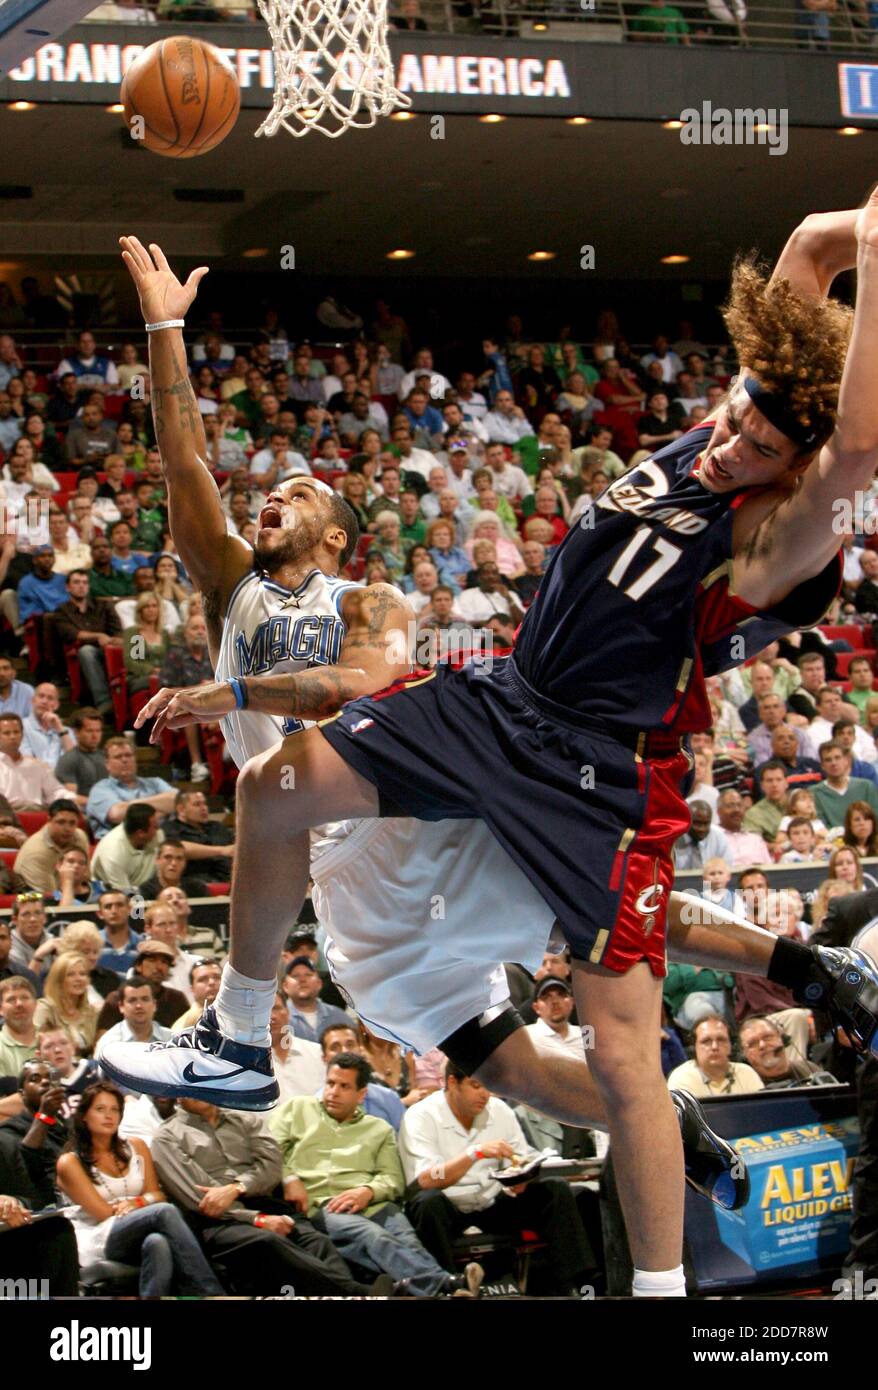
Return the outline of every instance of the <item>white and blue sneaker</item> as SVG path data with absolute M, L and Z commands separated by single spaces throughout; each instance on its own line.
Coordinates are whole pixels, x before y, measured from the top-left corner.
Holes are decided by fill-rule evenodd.
M 110 1078 L 128 1090 L 157 1096 L 194 1099 L 228 1109 L 262 1111 L 274 1108 L 279 1098 L 279 1087 L 274 1075 L 271 1049 L 241 1043 L 227 1038 L 220 1032 L 213 1006 L 206 1005 L 200 1020 L 194 1026 L 176 1034 L 169 1041 L 138 1048 L 127 1042 L 110 1043 L 100 1052 L 100 1066 Z

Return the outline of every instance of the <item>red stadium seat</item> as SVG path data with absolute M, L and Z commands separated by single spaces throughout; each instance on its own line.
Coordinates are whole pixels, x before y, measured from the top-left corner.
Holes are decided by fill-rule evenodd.
M 0 859 L 2 859 L 11 874 L 15 859 L 17 855 L 18 851 L 14 849 L 0 849 Z
M 17 814 L 23 828 L 28 836 L 33 835 L 47 823 L 48 819 L 48 814 L 44 811 L 22 811 Z
M 81 704 L 82 688 L 82 673 L 78 658 L 78 648 L 76 643 L 64 645 L 64 651 L 68 680 L 71 690 L 71 697 L 75 705 Z
M 61 490 L 69 493 L 76 492 L 78 485 L 78 474 L 76 470 L 56 471 L 53 476 L 58 483 Z
M 11 894 L 0 894 L 0 909 L 12 908 L 15 902 L 15 895 Z
M 866 636 L 865 629 L 857 625 L 850 625 L 821 627 L 820 631 L 830 642 L 842 640 L 847 641 L 855 650 L 865 646 Z
M 837 679 L 847 679 L 851 662 L 855 659 L 866 657 L 869 661 L 874 670 L 876 651 L 870 648 L 862 648 L 853 652 L 836 652 Z
M 221 897 L 222 896 L 228 896 L 230 891 L 230 883 L 207 883 L 208 891 L 211 896 Z
M 122 647 L 107 645 L 103 649 L 117 732 L 125 730 L 128 710 L 127 680 Z

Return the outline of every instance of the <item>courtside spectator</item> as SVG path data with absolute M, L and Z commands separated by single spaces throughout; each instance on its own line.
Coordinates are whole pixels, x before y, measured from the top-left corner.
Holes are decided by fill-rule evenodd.
M 73 712 L 70 722 L 76 744 L 61 755 L 55 766 L 55 774 L 68 790 L 75 792 L 77 796 L 86 800 L 95 783 L 107 777 L 106 761 L 100 746 L 103 734 L 103 720 L 98 710 L 92 707 L 83 707 Z
M 18 1078 L 25 1064 L 36 1055 L 38 1039 L 33 1020 L 37 1002 L 36 990 L 30 980 L 18 975 L 12 975 L 0 980 L 0 1013 L 3 1019 L 3 1025 L 0 1029 L 0 1076 Z
M 93 837 L 99 840 L 123 820 L 129 805 L 150 803 L 159 815 L 169 815 L 179 799 L 171 786 L 161 778 L 142 777 L 137 774 L 135 751 L 124 737 L 114 737 L 108 740 L 103 750 L 107 767 L 107 777 L 94 783 L 88 797 L 86 814 Z M 168 835 L 174 835 L 172 820 L 168 827 Z
M 92 858 L 92 873 L 106 885 L 124 892 L 130 891 L 146 882 L 154 874 L 156 855 L 162 836 L 158 826 L 159 817 L 155 807 L 148 802 L 138 802 L 127 806 L 122 823 L 116 826 L 102 838 Z
M 75 846 L 88 856 L 89 846 L 85 833 L 79 826 L 79 815 L 69 799 L 56 799 L 48 806 L 48 819 L 46 824 L 28 838 L 15 857 L 14 870 L 29 888 L 38 890 L 44 894 L 52 894 L 56 891 L 55 870 L 66 851 Z
M 95 1058 L 99 1063 L 102 1048 L 110 1043 L 127 1042 L 142 1044 L 167 1041 L 171 1035 L 170 1028 L 158 1024 L 155 1018 L 156 1010 L 156 992 L 153 984 L 139 976 L 131 974 L 120 984 L 118 1004 L 121 1020 L 110 1028 L 99 1038 L 95 1050 Z
M 709 1015 L 698 1020 L 692 1030 L 696 1057 L 676 1068 L 667 1079 L 668 1088 L 686 1090 L 698 1098 L 747 1094 L 763 1089 L 763 1083 L 753 1068 L 744 1063 L 731 1061 L 731 1035 L 727 1023 L 719 1016 Z
M 48 766 L 36 758 L 25 756 L 21 751 L 23 736 L 23 720 L 18 714 L 0 714 L 0 794 L 6 797 L 15 811 L 47 810 L 55 800 L 66 800 L 75 810 L 75 799 L 62 785 Z
M 183 844 L 188 862 L 196 873 L 211 882 L 229 882 L 235 847 L 233 832 L 226 826 L 212 819 L 206 797 L 200 790 L 176 793 L 172 814 L 163 826 L 166 838 L 180 840 Z

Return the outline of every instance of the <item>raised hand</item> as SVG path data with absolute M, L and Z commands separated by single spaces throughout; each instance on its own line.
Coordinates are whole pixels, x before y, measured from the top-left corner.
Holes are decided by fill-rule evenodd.
M 120 237 L 122 256 L 137 289 L 145 322 L 153 323 L 182 318 L 194 300 L 200 282 L 208 272 L 208 268 L 203 266 L 193 270 L 184 284 L 174 275 L 161 248 L 152 242 L 148 251 L 136 237 Z
M 135 720 L 135 727 L 140 728 L 149 718 L 156 718 L 150 736 L 150 743 L 158 744 L 165 729 L 179 729 L 193 724 L 217 721 L 236 708 L 235 696 L 228 682 L 206 682 L 196 686 L 185 688 L 161 688 L 140 711 Z

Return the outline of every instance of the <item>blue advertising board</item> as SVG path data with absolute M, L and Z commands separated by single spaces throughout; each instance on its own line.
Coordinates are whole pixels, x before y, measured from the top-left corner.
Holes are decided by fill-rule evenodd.
M 736 1111 L 734 1102 L 706 1103 L 711 1123 L 734 1144 L 750 1171 L 751 1191 L 747 1205 L 740 1212 L 728 1213 L 687 1192 L 686 1237 L 689 1257 L 699 1291 L 783 1284 L 838 1271 L 848 1248 L 853 1164 L 859 1147 L 859 1129 L 849 1088 L 830 1087 L 759 1093 Z

